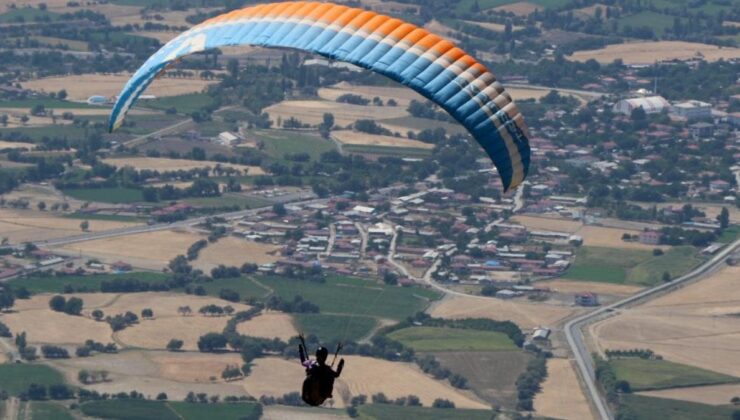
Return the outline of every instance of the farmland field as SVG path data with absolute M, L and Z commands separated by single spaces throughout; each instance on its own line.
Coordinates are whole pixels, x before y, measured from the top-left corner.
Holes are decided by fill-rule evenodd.
M 76 199 L 85 201 L 102 202 L 114 203 L 118 204 L 123 203 L 130 203 L 143 201 L 143 196 L 141 190 L 131 188 L 119 187 L 114 188 L 91 188 L 69 189 L 64 190 L 64 193 Z
M 416 407 L 398 406 L 390 404 L 371 404 L 360 406 L 358 411 L 364 418 L 371 419 L 399 419 L 403 418 L 407 419 L 424 420 L 490 420 L 494 415 L 493 411 L 485 410 L 457 409 L 437 409 L 429 407 Z
M 534 402 L 535 414 L 551 418 L 563 418 L 584 419 L 593 418 L 590 410 L 589 403 L 582 389 L 576 374 L 574 363 L 567 359 L 557 358 L 549 358 L 547 362 L 547 376 L 542 385 L 542 390 L 535 397 Z
M 402 343 L 418 352 L 447 351 L 498 351 L 517 350 L 517 347 L 506 334 L 498 332 L 463 329 L 430 327 L 409 327 L 389 333 L 388 337 Z
M 734 409 L 730 406 L 715 406 L 669 399 L 657 398 L 628 394 L 623 396 L 623 404 L 630 408 L 636 415 L 636 419 L 641 420 L 663 419 L 680 420 L 693 420 L 697 419 L 708 420 L 726 420 L 730 418 Z
M 393 156 L 425 157 L 431 154 L 430 150 L 419 148 L 399 147 L 368 145 L 358 145 L 352 144 L 350 145 L 343 146 L 343 150 L 349 153 L 363 154 L 384 156 L 388 155 Z
M 592 58 L 603 64 L 612 63 L 616 58 L 621 58 L 625 64 L 652 64 L 657 60 L 686 60 L 693 59 L 700 53 L 706 61 L 716 61 L 722 59 L 728 60 L 740 57 L 740 49 L 729 47 L 722 48 L 712 45 L 678 41 L 661 41 L 657 42 L 638 42 L 619 44 L 613 44 L 601 49 L 577 51 L 568 58 L 575 61 L 586 61 Z
M 63 376 L 57 371 L 45 365 L 35 364 L 0 364 L 0 390 L 6 391 L 11 395 L 16 395 L 27 390 L 28 386 L 33 383 L 45 385 L 64 384 Z
M 292 318 L 289 314 L 273 311 L 267 311 L 245 322 L 240 322 L 237 326 L 237 331 L 241 334 L 254 337 L 271 338 L 278 338 L 286 342 L 291 338 L 298 335 L 297 331 Z
M 167 405 L 178 414 L 184 420 L 210 420 L 214 419 L 231 420 L 235 420 L 245 418 L 256 413 L 259 409 L 259 404 L 253 403 L 233 403 L 209 404 L 207 405 L 203 404 L 180 402 L 171 402 Z
M 321 154 L 336 149 L 333 143 L 314 134 L 284 130 L 261 130 L 255 132 L 256 137 L 264 143 L 264 152 L 273 158 L 279 160 L 283 160 L 286 154 L 306 153 L 314 160 L 318 160 Z
M 358 146 L 372 146 L 389 148 L 392 150 L 396 148 L 405 149 L 431 149 L 435 146 L 433 144 L 409 139 L 390 136 L 378 135 L 374 135 L 346 130 L 335 131 L 331 134 L 336 140 L 345 145 Z
M 726 405 L 736 396 L 740 395 L 740 384 L 726 384 L 722 385 L 688 387 L 676 388 L 661 390 L 639 392 L 638 394 L 651 397 L 688 401 L 712 405 Z
M 116 274 L 102 274 L 82 276 L 75 275 L 59 277 L 51 276 L 31 275 L 26 278 L 13 279 L 9 283 L 11 287 L 24 287 L 32 293 L 61 293 L 68 284 L 76 290 L 85 290 L 96 292 L 100 290 L 100 284 L 104 281 L 110 281 L 116 279 L 136 279 L 151 285 L 165 282 L 169 277 L 168 275 L 154 272 L 132 272 L 134 273 Z
M 46 420 L 50 419 L 59 420 L 74 420 L 75 418 L 63 405 L 52 402 L 33 402 L 30 404 L 31 420 Z
M 324 314 L 295 314 L 294 317 L 299 331 L 307 335 L 313 334 L 320 338 L 321 342 L 328 343 L 350 341 L 357 341 L 368 334 L 378 325 L 378 321 L 372 317 L 360 316 Z
M 668 249 L 662 256 L 653 256 L 649 251 L 583 246 L 577 251 L 575 263 L 571 267 L 563 276 L 567 279 L 621 284 L 652 285 L 661 283 L 663 272 L 669 272 L 671 278 L 675 278 L 687 272 L 702 261 L 693 247 L 679 247 Z
M 633 391 L 652 390 L 703 385 L 714 385 L 740 382 L 740 378 L 733 377 L 687 365 L 684 365 L 663 360 L 646 360 L 633 358 L 610 360 L 618 379 L 629 381 Z
M 107 401 L 93 401 L 81 405 L 82 411 L 86 416 L 110 419 L 131 420 L 147 420 L 151 419 L 166 420 L 178 420 L 181 418 L 166 403 L 162 402 L 142 400 L 109 400 Z
M 110 158 L 102 160 L 105 163 L 117 167 L 122 167 L 129 166 L 137 170 L 148 170 L 164 172 L 168 171 L 187 170 L 203 168 L 208 167 L 212 169 L 216 167 L 231 168 L 242 171 L 251 175 L 264 175 L 265 173 L 260 167 L 210 161 L 204 161 L 185 159 L 153 158 L 154 157 L 134 157 L 126 158 L 122 157 L 120 158 Z

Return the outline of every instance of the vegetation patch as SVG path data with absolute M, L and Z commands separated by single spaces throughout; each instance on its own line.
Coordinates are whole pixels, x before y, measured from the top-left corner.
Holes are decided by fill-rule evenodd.
M 17 395 L 22 392 L 25 392 L 31 384 L 44 385 L 44 386 L 65 384 L 61 373 L 46 365 L 32 364 L 0 364 L 0 391 L 4 391 L 11 395 Z
M 88 188 L 66 189 L 65 188 L 64 193 L 79 200 L 88 201 L 112 203 L 130 203 L 144 201 L 143 195 L 140 189 L 120 187 L 115 187 L 113 188 Z
M 505 334 L 500 332 L 436 327 L 422 327 L 405 328 L 388 334 L 389 338 L 400 342 L 418 352 L 449 351 L 505 351 L 518 349 L 514 342 Z
M 716 406 L 684 401 L 641 396 L 639 395 L 629 394 L 623 396 L 618 418 L 626 418 L 640 420 L 665 419 L 678 420 L 693 420 L 697 419 L 708 420 L 725 420 L 733 418 L 733 406 Z
M 86 415 L 92 417 L 108 419 L 131 420 L 147 420 L 151 419 L 166 420 L 179 420 L 180 416 L 164 402 L 130 399 L 122 399 L 118 400 L 110 400 L 89 402 L 81 405 L 82 412 Z
M 75 418 L 69 411 L 67 408 L 59 404 L 51 402 L 33 402 L 30 404 L 31 416 L 31 420 L 46 420 L 50 419 L 59 420 L 74 420 Z
M 402 406 L 391 404 L 371 404 L 369 405 L 363 405 L 358 408 L 358 412 L 365 418 L 372 419 L 404 419 L 427 420 L 489 420 L 494 416 L 494 412 L 487 410 L 459 409 Z
M 696 248 L 687 246 L 672 248 L 664 252 L 663 255 L 653 257 L 637 265 L 633 268 L 629 270 L 626 279 L 626 283 L 645 285 L 654 285 L 659 283 L 662 279 L 663 273 L 669 273 L 671 280 L 682 275 L 698 265 L 703 261 L 700 257 Z
M 304 155 L 312 160 L 318 160 L 321 154 L 330 151 L 336 150 L 335 145 L 329 140 L 324 139 L 314 134 L 308 134 L 300 132 L 271 130 L 272 131 L 260 131 L 256 133 L 259 139 L 264 145 L 263 151 L 276 160 L 284 160 L 287 155 L 298 157 Z
M 740 382 L 740 378 L 722 374 L 687 365 L 661 360 L 633 358 L 625 358 L 621 359 L 614 359 L 610 361 L 618 380 L 623 380 L 629 382 L 632 391 L 655 390 L 682 387 L 723 384 Z
M 54 293 L 77 292 L 130 292 L 142 290 L 127 290 L 124 286 L 132 281 L 137 281 L 139 285 L 146 284 L 151 288 L 156 288 L 157 285 L 164 285 L 170 276 L 162 273 L 150 272 L 133 272 L 135 273 L 116 274 L 74 275 L 56 276 L 39 274 L 35 274 L 28 277 L 15 279 L 9 282 L 10 286 L 16 289 L 23 288 L 32 293 Z
M 184 114 L 190 114 L 198 111 L 203 108 L 204 108 L 214 105 L 214 99 L 206 93 L 194 93 L 190 94 L 187 94 L 175 96 L 158 98 L 154 100 L 140 102 L 138 105 L 143 107 L 160 110 L 168 110 L 175 109 L 177 113 Z
M 230 420 L 258 418 L 262 410 L 261 406 L 256 403 L 230 403 L 208 404 L 202 404 L 183 402 L 171 402 L 167 405 L 185 420 L 208 420 L 217 419 Z
M 378 325 L 378 321 L 372 317 L 348 315 L 299 313 L 301 314 L 293 314 L 297 329 L 307 335 L 312 334 L 320 338 L 322 342 L 347 341 L 357 341 L 366 336 Z

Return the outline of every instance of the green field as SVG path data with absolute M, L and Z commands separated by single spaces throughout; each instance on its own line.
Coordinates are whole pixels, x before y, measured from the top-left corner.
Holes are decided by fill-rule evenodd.
M 137 105 L 142 107 L 161 110 L 166 110 L 170 108 L 175 108 L 179 114 L 190 114 L 203 108 L 212 105 L 213 101 L 212 97 L 204 93 L 194 93 L 189 94 L 159 98 L 154 100 L 146 101 L 142 101 Z
M 629 408 L 636 416 L 636 420 L 652 420 L 659 419 L 682 420 L 728 420 L 732 418 L 733 406 L 715 406 L 683 401 L 642 396 L 630 394 L 627 394 L 622 396 L 622 404 Z
M 0 23 L 30 22 L 34 22 L 37 19 L 49 19 L 50 21 L 54 21 L 60 19 L 58 14 L 47 11 L 29 7 L 19 7 L 19 8 L 10 10 L 0 15 Z
M 46 108 L 61 109 L 95 109 L 96 107 L 86 103 L 72 102 L 58 99 L 45 98 L 41 99 L 24 99 L 4 100 L 0 101 L 0 108 L 32 108 L 38 105 L 42 105 Z
M 276 160 L 284 160 L 284 155 L 289 154 L 306 153 L 310 156 L 312 160 L 318 160 L 321 154 L 329 151 L 336 150 L 336 148 L 332 141 L 322 138 L 314 133 L 306 133 L 297 131 L 281 130 L 262 130 L 255 132 L 256 137 L 264 143 L 264 152 Z
M 40 142 L 44 137 L 53 138 L 66 138 L 70 139 L 77 138 L 83 138 L 86 132 L 85 128 L 75 125 L 70 124 L 66 125 L 53 125 L 37 127 L 4 128 L 0 129 L 0 136 L 6 136 L 11 133 L 20 133 L 21 135 L 28 136 L 33 142 Z M 0 103 L 0 107 L 5 106 L 5 103 Z
M 621 30 L 626 26 L 631 26 L 632 28 L 647 27 L 652 28 L 656 36 L 662 36 L 666 29 L 673 27 L 674 16 L 648 11 L 643 11 L 638 13 L 620 18 L 618 21 L 618 26 Z
M 577 280 L 623 284 L 631 284 L 648 286 L 659 284 L 662 280 L 662 274 L 667 271 L 675 278 L 689 271 L 702 261 L 694 247 L 677 247 L 666 250 L 662 256 L 653 256 L 651 251 L 633 250 L 585 246 L 578 249 L 574 263 L 563 277 L 570 279 Z
M 725 229 L 722 233 L 717 241 L 724 243 L 728 243 L 732 242 L 740 237 L 740 225 L 732 225 Z
M 654 390 L 681 387 L 735 383 L 740 382 L 740 378 L 730 376 L 690 366 L 662 360 L 648 360 L 636 358 L 625 358 L 610 361 L 618 379 L 628 381 L 634 391 Z
M 100 286 L 103 281 L 110 281 L 114 279 L 135 279 L 152 284 L 165 282 L 170 276 L 162 273 L 150 272 L 133 272 L 135 273 L 117 274 L 103 274 L 83 276 L 78 276 L 74 275 L 70 276 L 54 277 L 31 276 L 27 278 L 18 278 L 8 282 L 11 287 L 24 287 L 32 293 L 62 293 L 66 285 L 70 285 L 75 289 L 80 289 L 85 288 L 89 290 L 96 291 L 100 291 Z
M 109 419 L 132 420 L 149 420 L 153 419 L 162 420 L 202 420 L 219 419 L 234 420 L 246 417 L 258 410 L 259 404 L 251 403 L 228 403 L 206 404 L 179 402 L 167 402 L 140 400 L 108 400 L 88 402 L 80 406 L 82 411 L 87 416 Z
M 92 214 L 76 213 L 69 213 L 71 214 L 65 214 L 63 217 L 72 219 L 87 220 L 91 221 L 94 220 L 113 221 L 124 222 L 142 222 L 143 219 L 135 216 L 123 215 L 102 214 L 90 213 Z
M 177 420 L 181 417 L 164 402 L 141 400 L 109 400 L 105 401 L 93 401 L 81 405 L 82 412 L 87 416 L 108 419 L 133 420 L 148 420 L 152 419 L 165 420 Z
M 110 203 L 130 203 L 143 201 L 143 196 L 141 190 L 132 188 L 118 187 L 114 187 L 112 188 L 90 188 L 68 189 L 62 190 L 65 194 L 77 199 L 85 201 L 103 202 Z
M 45 365 L 37 364 L 0 364 L 0 390 L 6 391 L 11 395 L 16 395 L 27 390 L 28 386 L 34 383 L 44 385 L 64 384 L 64 379 L 61 373 Z
M 370 317 L 342 315 L 320 314 L 293 314 L 293 317 L 296 322 L 298 330 L 306 335 L 313 334 L 320 338 L 322 342 L 329 343 L 337 341 L 358 341 L 369 334 L 378 324 L 377 319 Z
M 256 412 L 260 408 L 259 404 L 253 403 L 240 403 L 200 404 L 181 402 L 171 402 L 167 405 L 176 412 L 183 420 L 210 420 L 214 419 L 233 420 L 244 418 Z
M 57 420 L 74 420 L 75 418 L 69 411 L 67 408 L 59 404 L 51 402 L 33 402 L 30 404 L 31 416 L 31 420 L 46 420 L 50 419 Z
M 358 410 L 363 419 L 371 420 L 400 419 L 429 420 L 490 420 L 496 417 L 494 411 L 484 410 L 460 409 L 438 409 L 427 407 L 416 407 L 400 406 L 389 404 L 371 404 L 359 406 Z
M 435 327 L 408 327 L 388 334 L 389 338 L 400 342 L 418 352 L 449 351 L 499 351 L 518 350 L 518 348 L 506 334 L 498 332 L 462 329 Z

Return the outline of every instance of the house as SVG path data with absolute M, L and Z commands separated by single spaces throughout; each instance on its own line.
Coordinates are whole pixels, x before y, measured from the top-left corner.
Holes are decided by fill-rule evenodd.
M 576 305 L 583 306 L 599 306 L 598 295 L 591 292 L 584 292 L 582 293 L 577 293 L 574 297 L 574 301 Z
M 544 341 L 548 339 L 551 333 L 550 329 L 546 327 L 538 327 L 534 329 L 534 330 L 532 338 L 533 341 L 538 340 Z
M 652 245 L 659 245 L 662 235 L 660 232 L 651 230 L 646 230 L 639 233 L 639 242 L 643 244 Z
M 226 132 L 222 132 L 218 135 L 217 142 L 222 145 L 226 146 L 230 146 L 237 143 L 242 139 L 237 135 L 228 131 L 224 131 Z
M 694 100 L 687 101 L 674 104 L 671 108 L 671 114 L 690 120 L 695 119 L 711 118 L 711 104 L 705 102 Z
M 113 271 L 120 272 L 129 272 L 133 270 L 132 265 L 122 261 L 118 261 L 118 262 L 113 263 L 110 267 Z
M 730 184 L 724 180 L 718 179 L 719 180 L 714 180 L 710 181 L 709 186 L 710 191 L 713 192 L 724 192 L 729 190 L 730 188 Z
M 521 292 L 517 292 L 512 290 L 504 289 L 505 290 L 501 290 L 497 291 L 495 296 L 500 299 L 510 299 L 521 296 L 522 294 Z
M 714 133 L 714 126 L 711 124 L 703 122 L 700 122 L 689 125 L 689 131 L 692 137 L 696 139 L 711 137 Z

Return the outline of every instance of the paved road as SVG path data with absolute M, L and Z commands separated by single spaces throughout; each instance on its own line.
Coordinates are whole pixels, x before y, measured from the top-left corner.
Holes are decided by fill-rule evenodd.
M 730 244 L 712 258 L 691 272 L 672 281 L 643 291 L 626 299 L 616 302 L 570 320 L 565 327 L 566 338 L 573 353 L 582 377 L 587 386 L 588 396 L 597 410 L 600 418 L 606 420 L 612 420 L 613 416 L 606 402 L 602 397 L 597 388 L 591 356 L 585 343 L 582 330 L 584 326 L 597 320 L 605 318 L 613 314 L 616 309 L 647 300 L 683 287 L 686 283 L 700 279 L 720 266 L 740 245 L 740 239 Z

